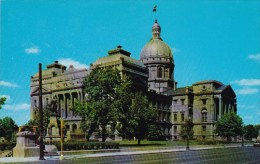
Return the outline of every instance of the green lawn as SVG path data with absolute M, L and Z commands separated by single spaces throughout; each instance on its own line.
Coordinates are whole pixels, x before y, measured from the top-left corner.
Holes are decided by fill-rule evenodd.
M 115 142 L 119 142 L 120 148 L 136 149 L 145 150 L 151 150 L 161 148 L 161 149 L 179 147 L 185 147 L 186 145 L 186 141 L 170 141 L 172 140 L 166 141 L 154 141 L 142 140 L 140 145 L 137 144 L 137 139 L 136 141 L 132 140 L 125 140 L 121 141 L 117 141 Z M 190 141 L 190 146 L 198 145 L 198 142 L 196 141 Z
M 158 149 L 177 148 L 185 148 L 187 143 L 186 141 L 182 140 L 175 141 L 177 140 L 171 141 L 173 140 L 165 141 L 154 141 L 142 140 L 140 145 L 137 144 L 138 141 L 130 140 L 124 140 L 122 141 L 114 141 L 119 143 L 120 149 L 122 148 L 140 150 L 151 150 Z M 207 146 L 221 147 L 225 145 L 222 143 L 214 144 L 206 141 L 206 142 L 191 140 L 189 143 L 190 147 L 209 147 Z

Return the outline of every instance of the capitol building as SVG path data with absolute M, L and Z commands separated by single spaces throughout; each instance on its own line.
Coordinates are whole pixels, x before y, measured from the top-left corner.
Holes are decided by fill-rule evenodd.
M 158 122 L 167 139 L 177 140 L 182 138 L 180 134 L 186 119 L 190 119 L 193 123 L 193 129 L 194 133 L 193 138 L 198 139 L 213 139 L 215 136 L 214 132 L 216 121 L 222 117 L 226 113 L 233 112 L 237 113 L 236 97 L 235 93 L 230 85 L 226 85 L 216 80 L 207 80 L 199 81 L 185 87 L 178 87 L 178 80 L 174 76 L 174 67 L 182 67 L 174 62 L 174 55 L 170 47 L 163 40 L 161 36 L 162 27 L 156 19 L 151 30 L 151 39 L 147 36 L 148 41 L 140 52 L 140 59 L 135 59 L 131 57 L 131 53 L 119 46 L 109 51 L 107 56 L 98 59 L 91 64 L 89 69 L 75 69 L 72 64 L 68 69 L 57 61 L 48 65 L 43 71 L 42 76 L 42 82 L 43 106 L 45 106 L 54 100 L 57 102 L 57 107 L 58 115 L 64 119 L 66 130 L 67 128 L 67 137 L 72 139 L 80 138 L 80 135 L 83 134 L 80 128 L 81 121 L 81 117 L 75 114 L 73 110 L 75 100 L 84 100 L 85 96 L 83 83 L 84 79 L 88 76 L 92 69 L 99 67 L 103 68 L 110 67 L 118 69 L 122 77 L 127 76 L 133 77 L 136 86 L 142 88 L 146 88 L 147 92 L 147 96 L 153 107 L 158 113 Z M 37 110 L 39 98 L 39 74 L 35 73 L 31 78 L 30 91 L 31 111 L 31 119 L 34 119 Z M 47 132 L 51 135 L 56 127 L 57 130 L 57 124 L 51 121 Z

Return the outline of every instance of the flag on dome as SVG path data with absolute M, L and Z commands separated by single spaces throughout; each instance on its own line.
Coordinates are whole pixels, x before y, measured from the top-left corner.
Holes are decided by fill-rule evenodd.
M 153 9 L 153 12 L 156 12 L 157 8 L 157 5 L 155 5 Z

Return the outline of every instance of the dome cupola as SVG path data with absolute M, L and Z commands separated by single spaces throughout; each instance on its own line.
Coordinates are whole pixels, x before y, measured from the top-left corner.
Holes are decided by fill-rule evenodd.
M 151 90 L 154 90 L 160 93 L 164 92 L 165 90 L 169 90 L 170 88 L 174 88 L 175 83 L 174 80 L 174 73 L 173 75 L 174 70 L 173 55 L 170 47 L 165 43 L 161 37 L 161 28 L 157 20 L 156 19 L 152 27 L 152 37 L 149 41 L 143 48 L 141 51 L 140 58 L 141 62 L 143 62 L 146 67 L 149 71 L 148 86 Z
M 160 36 L 161 30 L 161 28 L 156 19 L 155 22 L 153 26 L 152 27 L 152 38 L 154 39 L 158 39 L 162 40 Z

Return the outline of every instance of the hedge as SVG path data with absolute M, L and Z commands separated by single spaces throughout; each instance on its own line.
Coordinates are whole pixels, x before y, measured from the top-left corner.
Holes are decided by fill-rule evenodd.
M 68 141 L 63 143 L 63 148 L 65 151 L 68 150 L 90 150 L 107 149 L 119 149 L 119 143 L 113 142 L 87 142 L 77 141 L 79 142 L 73 141 Z M 60 142 L 52 142 L 57 148 L 59 151 L 61 146 L 60 143 Z
M 0 143 L 0 151 L 8 150 L 12 150 L 16 145 L 16 143 L 14 142 L 2 142 L 4 143 Z

